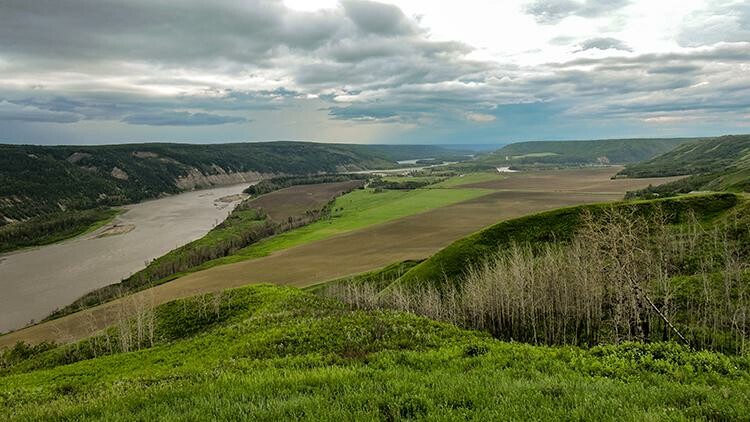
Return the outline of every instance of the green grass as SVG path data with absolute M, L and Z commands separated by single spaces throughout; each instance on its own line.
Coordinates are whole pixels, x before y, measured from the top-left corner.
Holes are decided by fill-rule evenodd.
M 468 173 L 461 175 L 452 177 L 440 183 L 433 185 L 434 188 L 452 188 L 465 185 L 500 180 L 505 179 L 506 177 L 496 172 L 478 172 L 476 173 Z
M 75 345 L 52 349 L 11 364 L 0 377 L 0 415 L 3 420 L 300 420 L 467 420 L 664 420 L 741 420 L 750 414 L 750 358 L 691 351 L 671 343 L 625 344 L 584 349 L 572 347 L 542 347 L 496 341 L 484 335 L 403 313 L 384 311 L 351 311 L 338 304 L 292 288 L 255 286 L 232 291 L 224 318 L 190 332 L 179 329 L 201 311 L 201 300 L 191 299 L 176 302 L 156 313 L 182 315 L 173 319 L 160 318 L 159 333 L 178 331 L 152 348 L 128 353 L 117 353 L 69 363 L 59 357 L 72 356 Z
M 459 283 L 466 271 L 473 265 L 478 265 L 486 257 L 496 253 L 498 249 L 514 242 L 528 242 L 534 244 L 569 240 L 579 226 L 581 213 L 585 210 L 596 212 L 610 206 L 631 207 L 638 212 L 647 213 L 659 206 L 677 222 L 691 212 L 699 217 L 706 218 L 714 217 L 731 209 L 741 202 L 740 197 L 733 194 L 715 194 L 713 195 L 694 195 L 662 200 L 624 202 L 612 204 L 599 204 L 570 207 L 540 213 L 498 223 L 453 243 L 415 267 L 398 279 L 398 283 L 407 284 L 433 283 L 439 286 L 448 280 L 454 283 Z
M 540 152 L 536 153 L 531 153 L 519 155 L 515 155 L 511 157 L 514 159 L 530 158 L 539 157 L 547 157 L 560 155 L 560 154 L 552 152 Z
M 336 285 L 355 284 L 368 284 L 372 286 L 377 290 L 381 290 L 385 288 L 412 268 L 422 261 L 408 260 L 389 265 L 383 268 L 375 270 L 327 281 L 304 288 L 305 291 L 316 293 L 321 292 L 328 288 Z
M 390 182 L 431 182 L 439 180 L 439 177 L 421 176 L 383 176 L 382 180 Z
M 490 193 L 491 191 L 483 189 L 443 189 L 387 190 L 376 193 L 372 189 L 357 190 L 337 198 L 332 207 L 333 211 L 330 219 L 322 220 L 300 228 L 274 236 L 242 249 L 231 256 L 211 261 L 200 268 L 202 269 L 218 265 L 266 256 L 277 251 L 328 238 L 333 236 L 369 226 L 389 221 L 474 198 Z

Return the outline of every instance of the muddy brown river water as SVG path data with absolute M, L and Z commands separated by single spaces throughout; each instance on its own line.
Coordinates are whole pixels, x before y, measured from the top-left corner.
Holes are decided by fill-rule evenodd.
M 86 293 L 103 286 L 118 282 L 144 267 L 147 262 L 177 247 L 199 238 L 224 219 L 241 198 L 237 195 L 250 184 L 237 185 L 190 192 L 123 207 L 124 211 L 111 223 L 94 232 L 56 244 L 7 254 L 0 256 L 0 333 L 23 327 L 33 320 L 39 321 L 56 309 L 66 306 Z

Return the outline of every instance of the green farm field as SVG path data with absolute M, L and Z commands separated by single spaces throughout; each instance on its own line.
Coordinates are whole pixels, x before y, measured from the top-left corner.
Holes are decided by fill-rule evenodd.
M 646 186 L 655 181 L 648 179 L 637 179 L 625 185 L 610 178 L 622 168 L 608 167 L 555 173 L 556 184 L 540 183 L 546 176 L 531 172 L 509 177 L 491 174 L 470 177 L 489 178 L 481 188 L 429 189 L 375 193 L 364 189 L 338 198 L 334 207 L 340 209 L 339 216 L 288 232 L 242 251 L 228 259 L 239 261 L 220 265 L 227 261 L 213 261 L 203 270 L 187 274 L 174 280 L 135 294 L 158 304 L 177 298 L 256 283 L 275 283 L 302 287 L 345 276 L 380 268 L 395 262 L 412 259 L 425 259 L 454 241 L 499 221 L 523 216 L 531 213 L 579 204 L 615 201 L 625 196 L 623 187 Z M 0 347 L 13 344 L 18 340 L 37 342 L 47 340 L 68 341 L 81 338 L 112 323 L 124 301 L 116 300 L 84 311 L 8 334 L 0 337 Z M 570 188 L 562 192 L 561 185 Z M 493 183 L 503 183 L 501 188 Z

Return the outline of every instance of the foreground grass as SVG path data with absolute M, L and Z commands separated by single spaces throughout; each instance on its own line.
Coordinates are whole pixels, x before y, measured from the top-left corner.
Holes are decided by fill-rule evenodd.
M 253 286 L 232 291 L 215 319 L 196 330 L 188 329 L 206 301 L 194 299 L 178 301 L 159 311 L 157 346 L 131 353 L 121 353 L 65 364 L 65 357 L 73 356 L 74 345 L 53 349 L 6 368 L 0 378 L 0 416 L 5 420 L 75 419 L 130 420 L 180 419 L 327 420 L 469 419 L 486 420 L 510 419 L 677 420 L 695 419 L 740 420 L 750 414 L 750 358 L 691 351 L 673 344 L 627 344 L 582 349 L 571 347 L 541 347 L 495 341 L 484 335 L 403 313 L 383 311 L 351 311 L 338 304 L 292 288 Z
M 490 193 L 488 189 L 445 189 L 385 190 L 377 193 L 370 189 L 355 191 L 337 198 L 333 205 L 331 217 L 264 240 L 238 251 L 231 256 L 211 261 L 199 269 L 266 256 L 274 252 L 316 241 L 369 226 L 382 223 L 471 199 Z

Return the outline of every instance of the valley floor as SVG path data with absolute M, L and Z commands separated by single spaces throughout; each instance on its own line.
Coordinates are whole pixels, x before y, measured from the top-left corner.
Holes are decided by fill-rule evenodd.
M 157 304 L 182 297 L 255 283 L 274 283 L 303 287 L 340 277 L 379 268 L 394 262 L 410 259 L 424 259 L 455 240 L 496 222 L 540 211 L 578 204 L 620 200 L 627 190 L 660 183 L 666 179 L 637 179 L 625 181 L 611 179 L 621 168 L 607 167 L 536 173 L 516 173 L 503 176 L 455 178 L 444 184 L 433 196 L 444 202 L 429 199 L 431 189 L 417 190 L 416 199 L 399 202 L 395 209 L 392 202 L 370 209 L 358 210 L 355 216 L 346 216 L 327 222 L 318 222 L 314 234 L 308 226 L 278 237 L 284 241 L 256 253 L 250 251 L 243 261 L 212 267 L 118 300 L 84 311 L 8 334 L 0 337 L 0 348 L 11 345 L 20 340 L 32 342 L 50 341 L 65 342 L 82 338 L 113 323 L 124 306 L 135 301 Z

